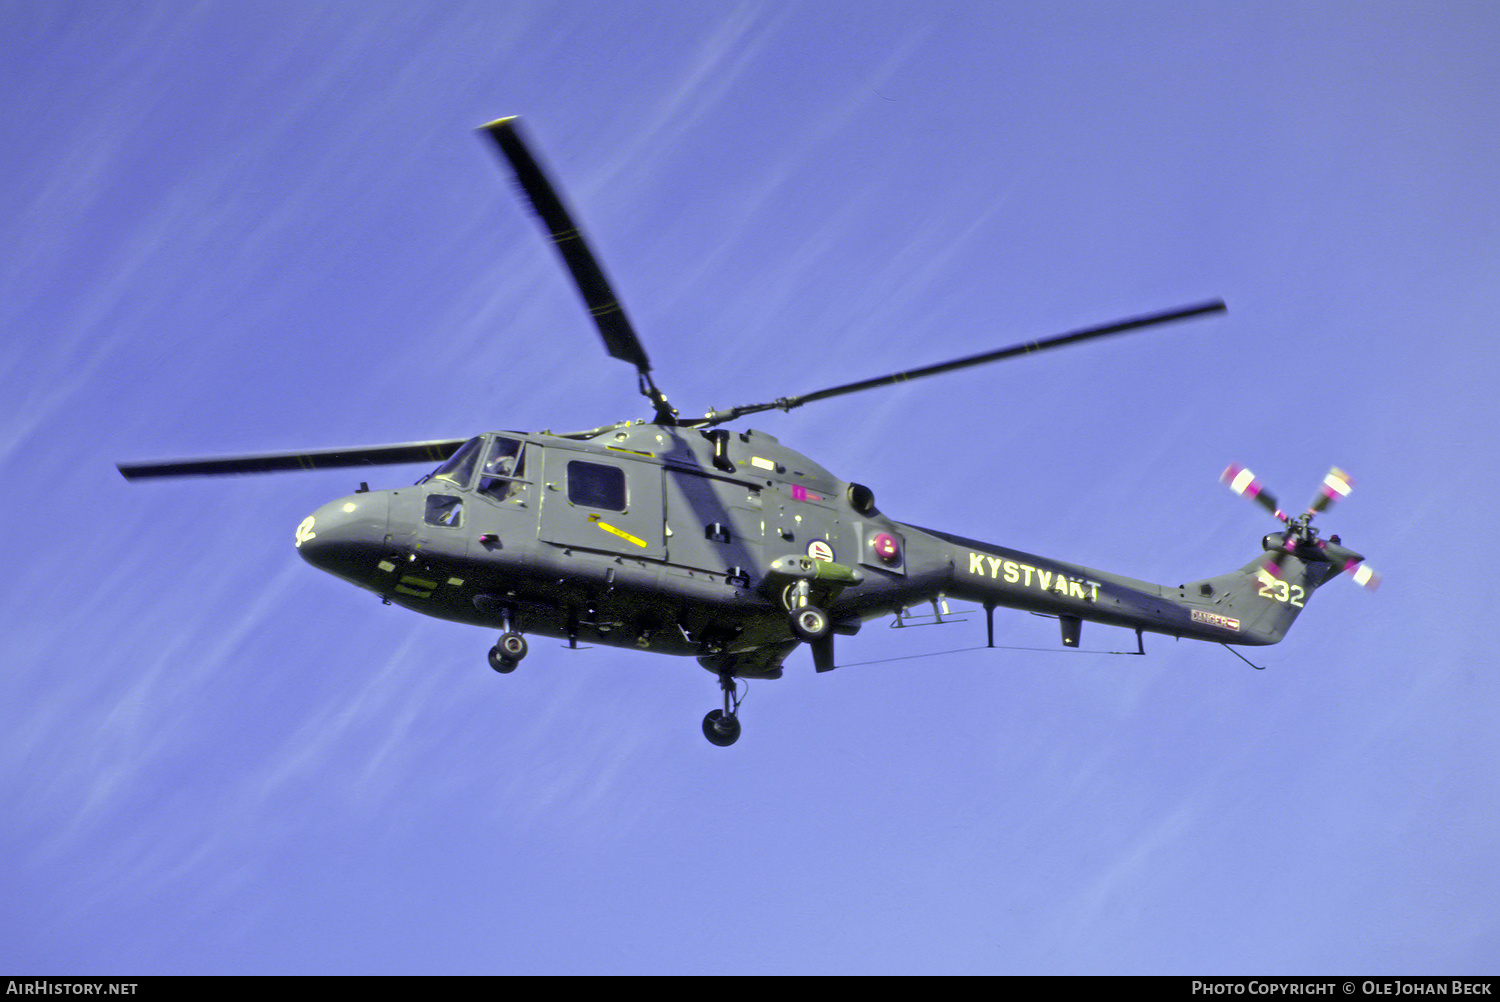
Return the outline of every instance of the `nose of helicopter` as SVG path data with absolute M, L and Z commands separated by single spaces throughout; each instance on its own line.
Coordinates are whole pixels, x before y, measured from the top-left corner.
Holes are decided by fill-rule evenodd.
M 389 497 L 386 491 L 355 494 L 324 505 L 299 523 L 295 535 L 295 544 L 301 556 L 313 566 L 358 584 L 372 575 L 384 549 L 389 519 Z

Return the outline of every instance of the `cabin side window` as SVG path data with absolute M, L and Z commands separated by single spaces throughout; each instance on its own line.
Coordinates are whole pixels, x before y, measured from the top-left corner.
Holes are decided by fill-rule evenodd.
M 568 462 L 568 498 L 573 505 L 624 512 L 626 508 L 626 485 L 624 471 L 618 467 L 576 460 Z
M 461 498 L 447 495 L 433 494 L 426 497 L 425 520 L 428 524 L 455 527 L 461 525 L 463 502 Z

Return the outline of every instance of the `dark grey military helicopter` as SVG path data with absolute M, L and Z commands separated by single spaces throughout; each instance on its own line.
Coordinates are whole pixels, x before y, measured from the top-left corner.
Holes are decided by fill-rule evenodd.
M 1216 301 L 1116 322 L 912 370 L 690 418 L 682 418 L 653 380 L 647 354 L 568 209 L 523 140 L 514 118 L 484 125 L 558 249 L 600 331 L 609 355 L 633 365 L 655 416 L 574 433 L 489 432 L 470 438 L 315 451 L 119 465 L 126 479 L 434 462 L 442 464 L 410 488 L 360 491 L 322 506 L 296 527 L 295 543 L 307 562 L 415 612 L 501 631 L 488 659 L 496 672 L 511 673 L 528 652 L 526 634 L 694 657 L 719 678 L 724 703 L 702 722 L 709 742 L 729 746 L 739 737 L 740 679 L 778 678 L 787 655 L 806 642 L 817 672 L 835 668 L 834 635 L 854 635 L 865 621 L 932 606 L 931 619 L 943 619 L 949 598 L 976 603 L 985 609 L 990 647 L 994 645 L 993 609 L 1004 606 L 1057 618 L 1064 647 L 1078 647 L 1083 620 L 1136 630 L 1139 651 L 1143 632 L 1236 645 L 1273 645 L 1283 637 L 1316 587 L 1343 570 L 1368 587 L 1379 581 L 1359 554 L 1317 534 L 1311 518 L 1349 491 L 1349 477 L 1335 469 L 1304 513 L 1288 517 L 1248 470 L 1233 465 L 1224 475 L 1231 488 L 1263 505 L 1287 527 L 1262 539 L 1263 552 L 1238 571 L 1170 588 L 895 521 L 879 511 L 869 488 L 841 479 L 762 431 L 719 428 L 738 418 L 1223 311 Z

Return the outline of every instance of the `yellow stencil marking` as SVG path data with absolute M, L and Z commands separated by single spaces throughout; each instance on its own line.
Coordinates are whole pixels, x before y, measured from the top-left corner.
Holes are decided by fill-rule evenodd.
M 603 522 L 598 514 L 589 514 L 588 520 L 607 532 L 643 548 L 649 546 L 645 541 L 618 528 Z

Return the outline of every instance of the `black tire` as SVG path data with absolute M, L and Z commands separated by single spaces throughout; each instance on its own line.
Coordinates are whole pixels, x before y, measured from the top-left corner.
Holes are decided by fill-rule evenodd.
M 810 643 L 821 639 L 829 634 L 831 625 L 828 615 L 819 608 L 809 605 L 793 610 L 790 614 L 790 622 L 793 633 L 802 641 Z
M 501 635 L 496 647 L 501 657 L 514 663 L 524 659 L 528 651 L 528 643 L 521 634 L 514 632 L 508 632 Z
M 514 671 L 518 662 L 505 656 L 498 645 L 489 651 L 489 664 L 496 672 L 504 674 Z
M 703 722 L 703 731 L 706 738 L 714 745 L 724 747 L 734 744 L 740 736 L 741 728 L 736 715 L 725 716 L 722 711 L 716 709 L 706 715 Z

